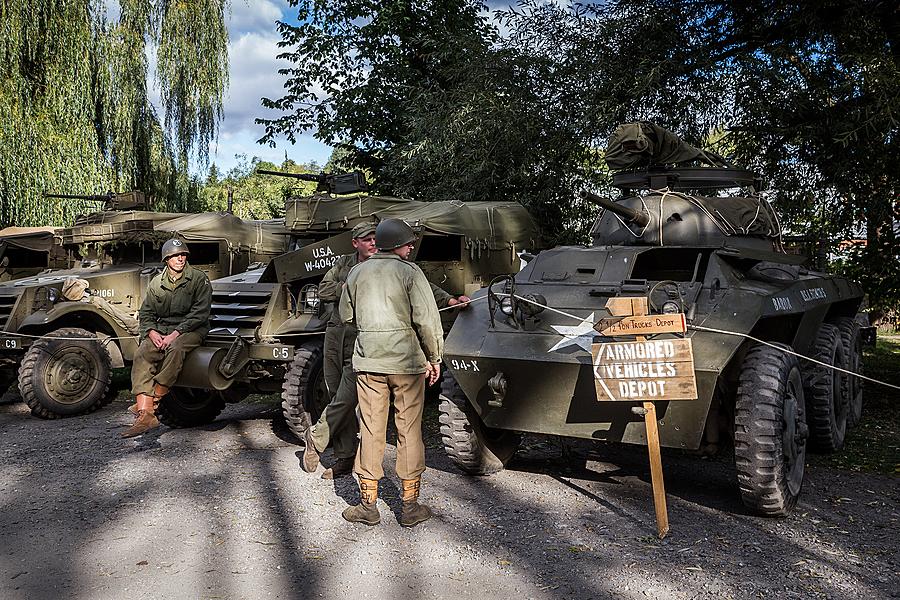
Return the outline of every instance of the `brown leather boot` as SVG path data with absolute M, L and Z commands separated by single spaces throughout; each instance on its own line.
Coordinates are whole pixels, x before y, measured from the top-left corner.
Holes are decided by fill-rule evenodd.
M 434 515 L 428 506 L 418 503 L 421 481 L 421 476 L 416 478 L 407 480 L 402 480 L 402 506 L 400 524 L 405 527 L 412 527 L 429 519 Z
M 130 438 L 141 434 L 160 425 L 160 423 L 155 416 L 155 400 L 154 396 L 144 394 L 140 394 L 136 397 L 138 409 L 138 416 L 130 427 L 119 435 L 124 438 Z
M 324 479 L 330 479 L 328 480 L 339 478 L 351 474 L 354 463 L 354 457 L 348 457 L 344 458 L 338 458 L 334 465 L 324 471 L 320 478 Z
M 371 526 L 376 525 L 380 523 L 380 514 L 376 505 L 377 498 L 378 480 L 373 480 L 360 478 L 359 482 L 361 497 L 361 503 L 350 507 L 344 510 L 342 514 L 343 518 L 350 522 L 357 523 L 362 523 Z
M 315 447 L 312 436 L 312 427 L 308 427 L 304 433 L 305 446 L 302 457 L 301 465 L 303 470 L 308 473 L 314 473 L 318 467 L 320 458 L 319 453 Z
M 139 414 L 138 404 L 136 401 L 135 403 L 131 405 L 127 408 L 127 412 L 135 416 Z
M 153 394 L 151 394 L 155 397 L 157 404 L 162 397 L 164 397 L 168 393 L 170 388 L 154 382 Z

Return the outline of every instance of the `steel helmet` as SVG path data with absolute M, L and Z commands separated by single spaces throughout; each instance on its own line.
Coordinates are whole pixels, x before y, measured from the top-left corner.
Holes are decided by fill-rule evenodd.
M 415 241 L 417 237 L 415 232 L 404 220 L 393 218 L 382 220 L 377 226 L 375 232 L 375 242 L 378 250 L 386 251 L 395 249 Z
M 189 254 L 190 252 L 186 243 L 176 238 L 174 238 L 166 241 L 163 245 L 161 251 L 163 261 L 164 261 L 173 256 L 180 254 Z

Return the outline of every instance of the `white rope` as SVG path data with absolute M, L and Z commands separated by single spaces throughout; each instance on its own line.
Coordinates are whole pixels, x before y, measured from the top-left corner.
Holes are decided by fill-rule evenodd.
M 881 385 L 894 389 L 900 390 L 900 386 L 881 381 L 858 373 L 835 366 L 801 354 L 777 344 L 770 343 L 746 334 L 696 325 L 688 325 L 689 330 L 702 331 L 736 336 L 741 337 L 763 344 L 828 368 L 854 376 Z M 518 295 L 513 295 L 518 299 L 571 318 L 582 321 L 584 318 L 569 314 L 564 311 L 547 306 L 528 298 L 522 297 Z M 509 296 L 509 294 L 496 294 L 499 296 Z M 563 334 L 564 337 L 570 337 Z
M 121 336 L 87 337 L 61 337 L 41 335 L 32 335 L 13 332 L 0 332 L 0 337 L 8 337 L 6 336 L 34 339 L 60 340 L 77 341 L 100 341 L 104 343 L 110 340 L 135 339 L 139 337 L 138 335 Z
M 761 339 L 756 338 L 747 334 L 695 325 L 688 325 L 689 329 L 742 337 L 750 340 L 782 351 L 800 358 L 834 370 L 858 377 L 871 382 L 891 388 L 900 390 L 900 386 L 888 383 L 848 370 L 812 358 L 796 352 L 781 345 L 771 343 Z

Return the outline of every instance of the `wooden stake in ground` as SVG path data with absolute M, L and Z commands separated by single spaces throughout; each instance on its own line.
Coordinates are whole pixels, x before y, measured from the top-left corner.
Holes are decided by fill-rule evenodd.
M 609 337 L 634 336 L 634 341 L 594 344 L 592 348 L 595 381 L 599 401 L 642 401 L 642 408 L 634 407 L 634 412 L 644 417 L 658 536 L 661 540 L 668 534 L 669 528 L 655 400 L 688 400 L 697 398 L 691 343 L 690 339 L 663 340 L 648 342 L 646 336 L 664 333 L 682 333 L 686 331 L 684 315 L 649 315 L 646 297 L 620 297 L 610 299 L 607 306 L 612 318 L 601 319 L 594 327 L 598 332 Z

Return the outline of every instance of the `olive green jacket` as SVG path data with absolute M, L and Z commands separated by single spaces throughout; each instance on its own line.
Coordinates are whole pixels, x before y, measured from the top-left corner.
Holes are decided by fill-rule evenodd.
M 421 269 L 413 263 L 404 260 L 394 253 L 377 253 L 366 261 L 351 269 L 339 305 L 340 317 L 343 322 L 355 322 L 358 332 L 353 358 L 354 371 L 387 374 L 417 374 L 426 372 L 426 362 L 440 363 L 443 351 L 443 333 L 437 305 L 431 288 Z
M 341 296 L 343 285 L 346 281 L 351 269 L 359 263 L 357 253 L 339 256 L 320 282 L 318 288 L 318 296 L 321 301 L 329 306 L 328 321 L 329 326 L 339 325 L 340 321 L 337 306 Z M 449 305 L 449 301 L 453 297 L 441 288 L 429 282 L 438 308 L 443 308 Z
M 180 333 L 196 332 L 205 337 L 210 327 L 209 322 L 212 297 L 212 289 L 207 275 L 202 271 L 188 264 L 185 268 L 182 276 L 174 283 L 169 280 L 167 268 L 153 278 L 150 283 L 139 312 L 140 330 L 141 339 L 146 338 L 150 330 L 155 330 L 161 334 L 166 335 L 177 329 Z

